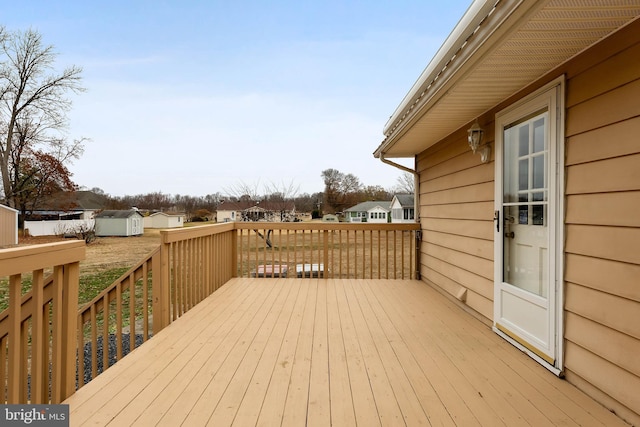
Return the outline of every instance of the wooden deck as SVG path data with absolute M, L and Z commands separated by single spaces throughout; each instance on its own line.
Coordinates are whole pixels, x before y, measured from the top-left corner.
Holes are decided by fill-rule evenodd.
M 430 287 L 419 281 L 367 280 L 275 279 L 234 279 L 68 399 L 71 425 L 264 426 L 388 426 L 421 425 L 496 426 L 543 425 L 624 426 L 622 421 L 574 387 L 557 378 L 493 333 L 488 327 L 455 306 Z

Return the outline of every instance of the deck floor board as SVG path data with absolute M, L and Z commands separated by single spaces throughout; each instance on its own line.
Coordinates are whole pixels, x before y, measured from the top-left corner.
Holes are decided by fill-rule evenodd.
M 424 282 L 401 280 L 265 279 L 233 279 L 139 348 L 71 396 L 66 402 L 70 405 L 70 425 L 265 426 L 363 426 L 584 425 L 627 425 L 564 380 L 555 376 L 493 333 L 487 326 L 460 309 Z

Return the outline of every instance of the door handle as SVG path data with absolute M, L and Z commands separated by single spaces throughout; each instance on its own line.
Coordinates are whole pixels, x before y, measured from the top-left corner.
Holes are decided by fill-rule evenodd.
M 512 230 L 511 232 L 505 232 L 505 237 L 510 238 L 515 238 L 515 234 Z
M 496 223 L 496 231 L 499 232 L 500 230 L 500 212 L 499 210 L 495 210 L 494 213 L 494 220 Z

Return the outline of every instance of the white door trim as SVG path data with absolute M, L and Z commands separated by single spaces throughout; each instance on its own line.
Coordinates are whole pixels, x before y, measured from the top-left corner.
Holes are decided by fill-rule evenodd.
M 549 122 L 550 134 L 555 137 L 555 149 L 550 148 L 549 169 L 552 174 L 555 168 L 555 186 L 549 188 L 549 206 L 554 206 L 554 215 L 549 222 L 550 243 L 554 245 L 553 268 L 553 275 L 549 293 L 549 309 L 552 314 L 553 340 L 550 344 L 553 346 L 553 363 L 549 363 L 548 357 L 531 350 L 517 339 L 497 327 L 497 321 L 500 317 L 499 306 L 501 288 L 497 281 L 502 279 L 503 238 L 501 234 L 497 233 L 494 223 L 494 331 L 525 352 L 555 374 L 561 375 L 564 364 L 563 332 L 564 332 L 563 316 L 564 304 L 563 280 L 564 276 L 564 211 L 565 185 L 564 170 L 565 160 L 564 156 L 565 136 L 565 77 L 561 76 L 529 95 L 496 114 L 495 121 L 495 196 L 496 210 L 500 205 L 500 233 L 503 233 L 502 206 L 503 191 L 502 126 L 523 117 L 532 112 L 545 107 L 549 109 Z

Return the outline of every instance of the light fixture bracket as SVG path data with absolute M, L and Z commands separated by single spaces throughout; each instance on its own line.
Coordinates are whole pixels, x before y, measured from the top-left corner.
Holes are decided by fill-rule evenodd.
M 473 154 L 480 153 L 482 163 L 487 163 L 490 159 L 490 146 L 487 144 L 483 146 L 482 143 L 484 131 L 480 126 L 477 119 L 472 126 L 468 130 L 468 142 Z

